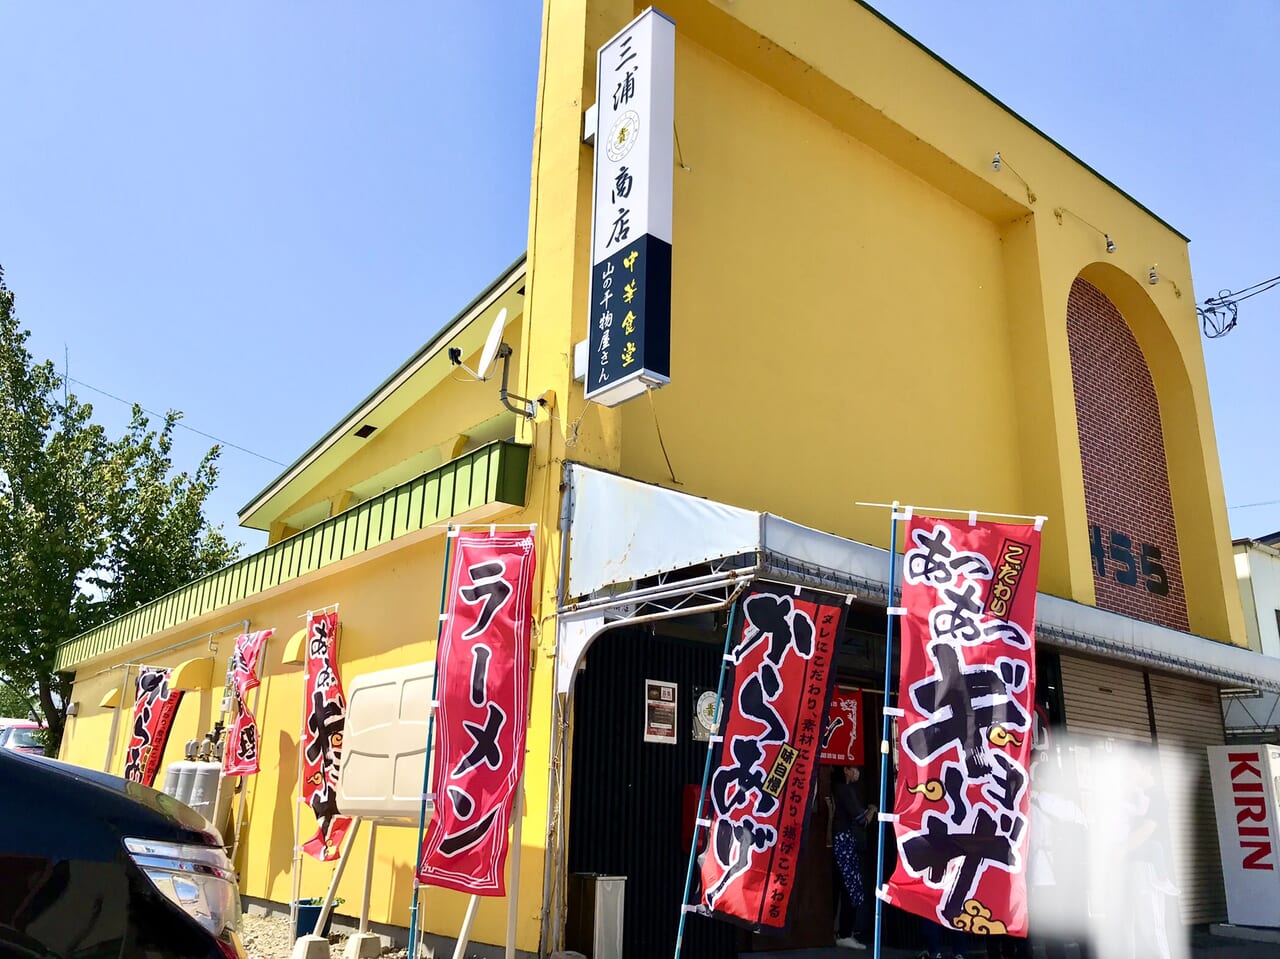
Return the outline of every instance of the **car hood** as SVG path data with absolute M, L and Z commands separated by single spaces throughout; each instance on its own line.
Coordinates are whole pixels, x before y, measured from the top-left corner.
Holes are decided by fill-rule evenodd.
M 0 750 L 0 779 L 19 796 L 28 791 L 31 796 L 54 796 L 68 816 L 105 822 L 119 838 L 131 836 L 153 840 L 221 846 L 221 838 L 208 821 L 181 802 L 153 789 L 112 775 L 46 758 Z

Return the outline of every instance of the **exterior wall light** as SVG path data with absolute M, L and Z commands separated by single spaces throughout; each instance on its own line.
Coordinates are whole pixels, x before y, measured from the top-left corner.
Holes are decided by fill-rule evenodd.
M 1037 198 L 1026 179 L 1010 164 L 1003 158 L 1000 151 L 996 151 L 993 156 L 991 162 L 992 170 L 998 172 L 1006 167 L 1015 177 L 1021 181 L 1026 191 L 1028 204 L 1034 204 Z
M 1063 224 L 1064 215 L 1068 215 L 1082 223 L 1099 234 L 1104 240 L 1106 254 L 1112 254 L 1116 253 L 1117 245 L 1110 234 L 1102 230 L 1070 209 L 1059 206 L 1052 211 L 1060 226 Z

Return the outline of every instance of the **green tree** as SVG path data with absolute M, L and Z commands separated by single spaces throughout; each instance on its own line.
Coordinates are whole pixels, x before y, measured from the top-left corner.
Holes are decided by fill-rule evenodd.
M 34 699 L 29 697 L 23 692 L 10 686 L 4 682 L 0 682 L 0 718 L 19 719 L 33 719 Z
M 137 405 L 124 435 L 114 439 L 92 420 L 92 407 L 67 392 L 51 361 L 36 364 L 25 346 L 30 333 L 21 328 L 0 268 L 0 683 L 11 689 L 32 691 L 53 752 L 61 741 L 71 678 L 53 671 L 58 643 L 160 596 L 235 559 L 239 549 L 205 519 L 202 507 L 216 483 L 219 447 L 210 449 L 193 473 L 175 471 L 170 458 L 173 432 L 181 414 L 170 410 L 157 430 Z

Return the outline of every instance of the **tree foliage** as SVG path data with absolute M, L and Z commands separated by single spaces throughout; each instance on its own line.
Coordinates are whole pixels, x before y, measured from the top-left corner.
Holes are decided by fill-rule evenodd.
M 210 449 L 193 472 L 175 472 L 171 459 L 173 432 L 181 414 L 170 410 L 157 430 L 137 405 L 124 435 L 114 438 L 92 420 L 93 408 L 68 392 L 51 362 L 35 363 L 25 344 L 30 334 L 19 325 L 11 292 L 0 269 L 0 682 L 14 690 L 29 690 L 49 731 L 51 749 L 60 743 L 71 679 L 53 671 L 58 644 L 233 561 L 240 549 L 204 518 L 204 502 L 216 484 L 219 447 Z

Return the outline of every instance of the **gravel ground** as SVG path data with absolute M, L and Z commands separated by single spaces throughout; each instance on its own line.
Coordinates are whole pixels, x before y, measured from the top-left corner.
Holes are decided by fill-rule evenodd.
M 249 959 L 289 959 L 291 952 L 291 935 L 287 915 L 260 915 L 247 913 L 242 916 L 241 938 Z M 335 932 L 329 936 L 331 959 L 340 959 L 346 944 L 347 934 Z M 383 950 L 383 959 L 407 959 L 407 948 Z

